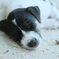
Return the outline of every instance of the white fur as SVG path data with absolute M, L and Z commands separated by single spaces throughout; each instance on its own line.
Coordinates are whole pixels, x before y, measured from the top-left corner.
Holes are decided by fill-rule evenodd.
M 37 48 L 35 47 L 28 47 L 27 44 L 34 38 L 36 38 L 39 44 L 42 39 L 39 34 L 34 31 L 28 31 L 30 32 L 26 32 L 25 31 L 24 36 L 21 41 L 22 44 L 24 48 L 31 49 Z
M 14 18 L 12 21 L 19 29 L 21 29 L 21 30 L 24 36 L 22 38 L 21 43 L 23 47 L 29 49 L 33 49 L 37 47 L 28 47 L 27 44 L 31 42 L 30 41 L 34 38 L 39 42 L 37 43 L 41 43 L 40 42 L 42 39 L 40 35 L 41 34 L 34 31 L 29 31 L 27 32 L 23 30 L 19 27 L 16 22 Z M 37 23 L 39 22 L 37 21 L 36 21 Z M 38 44 L 38 45 L 39 45 L 39 44 Z
M 48 29 L 46 28 L 50 29 L 54 29 L 53 28 L 55 29 L 59 27 L 59 22 L 57 21 L 55 20 L 57 19 L 45 19 L 47 20 L 43 20 L 45 21 L 36 28 L 40 29 L 38 28 L 43 29 Z

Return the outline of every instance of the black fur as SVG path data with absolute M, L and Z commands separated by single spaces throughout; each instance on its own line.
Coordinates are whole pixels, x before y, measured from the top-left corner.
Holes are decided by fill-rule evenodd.
M 26 10 L 30 13 L 37 19 L 39 23 L 41 23 L 40 16 L 40 11 L 38 7 L 39 6 L 34 6 L 36 7 L 28 7 Z
M 23 36 L 23 33 L 22 32 L 21 29 L 25 31 L 34 31 L 35 30 L 36 24 L 35 24 L 35 20 L 39 20 L 39 23 L 40 23 L 40 17 L 39 17 L 40 16 L 40 13 L 38 13 L 39 11 L 38 7 L 19 8 L 11 12 L 8 16 L 6 20 L 0 21 L 0 30 L 5 32 L 8 36 L 14 39 L 14 41 L 19 42 L 19 44 Z M 15 19 L 15 21 L 16 21 L 17 25 L 14 24 L 12 21 L 13 20 Z M 20 28 L 17 27 L 20 27 Z M 20 29 L 20 28 L 22 28 Z M 34 12 L 33 12 L 34 11 Z
M 19 30 L 17 26 L 15 26 L 11 21 L 8 21 L 8 20 L 3 20 L 3 21 L 0 21 L 0 30 L 6 33 L 10 38 L 13 38 L 14 41 L 16 41 L 18 44 L 22 44 L 20 42 L 23 36 L 23 35 L 20 29 Z M 19 42 L 19 43 L 18 43 Z
M 36 26 L 35 21 L 36 20 L 40 21 L 38 22 L 41 23 L 40 18 L 40 11 L 38 7 L 36 6 L 34 7 L 23 8 L 19 8 L 13 11 L 9 14 L 7 19 L 10 20 L 16 19 L 15 20 L 17 24 L 22 30 L 28 31 L 32 30 L 31 31 L 35 29 Z
M 17 18 L 17 16 L 16 15 L 22 16 L 20 14 L 24 13 L 24 12 L 26 12 L 32 15 L 33 16 L 39 21 L 39 23 L 41 23 L 41 20 L 40 20 L 40 9 L 38 8 L 38 6 L 34 6 L 34 7 L 28 7 L 28 8 L 18 8 L 18 9 L 14 10 L 8 15 L 8 19 L 12 20 L 15 17 Z M 21 13 L 19 14 L 19 13 Z M 11 18 L 10 18 L 11 17 Z

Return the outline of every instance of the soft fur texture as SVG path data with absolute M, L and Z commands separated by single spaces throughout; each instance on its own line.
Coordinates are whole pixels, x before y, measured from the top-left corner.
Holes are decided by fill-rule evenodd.
M 45 26 L 48 24 L 45 25 L 43 23 L 50 17 L 52 17 L 58 19 L 59 19 L 59 12 L 57 8 L 56 8 L 52 2 L 52 4 L 48 1 L 50 0 L 40 0 L 42 1 L 36 0 L 31 1 L 33 0 L 25 0 L 27 1 L 21 0 L 14 0 L 16 1 L 12 0 L 8 1 L 7 0 L 5 1 L 1 0 L 0 4 L 1 3 L 0 5 L 1 9 L 0 11 L 2 12 L 0 12 L 1 16 L 0 15 L 1 18 L 0 19 L 7 19 L 5 20 L 0 22 L 1 26 L 0 24 L 0 30 L 1 30 L 7 33 L 9 36 L 14 38 L 14 40 L 18 42 L 19 45 L 20 43 L 20 39 L 21 41 L 21 45 L 23 45 L 23 47 L 29 49 L 33 49 L 34 47 L 33 48 L 26 45 L 29 45 L 27 44 L 33 41 L 31 40 L 34 39 L 36 40 L 32 40 L 34 41 L 33 45 L 35 42 L 36 46 L 35 44 L 35 49 L 37 44 L 36 43 L 36 42 L 39 43 L 41 39 L 41 36 L 39 31 L 41 26 L 43 26 L 41 25 L 40 24 L 40 23 L 43 24 L 44 27 Z M 38 6 L 38 8 L 35 7 L 34 9 L 34 6 Z M 21 10 L 18 8 L 23 8 Z
M 40 11 L 38 7 L 36 6 L 32 7 L 24 8 L 19 8 L 12 11 L 8 16 L 6 20 L 0 21 L 0 30 L 6 33 L 9 37 L 13 38 L 14 41 L 18 43 L 18 44 L 23 46 L 25 48 L 29 49 L 33 49 L 37 47 L 38 46 L 41 39 L 40 33 L 38 32 L 36 28 L 37 26 L 36 22 L 41 23 L 40 18 Z

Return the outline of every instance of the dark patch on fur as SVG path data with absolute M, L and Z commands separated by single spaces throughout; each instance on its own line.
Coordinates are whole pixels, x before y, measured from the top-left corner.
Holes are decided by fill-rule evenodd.
M 0 22 L 0 30 L 4 32 L 10 37 L 14 39 L 14 41 L 19 42 L 19 44 L 21 40 L 23 36 L 23 35 L 20 29 L 18 29 L 18 27 L 14 25 L 11 21 L 5 20 L 1 21 Z
M 40 11 L 38 7 L 18 8 L 19 9 L 13 10 L 11 13 L 10 12 L 6 20 L 0 21 L 0 30 L 5 32 L 10 37 L 14 39 L 14 41 L 19 42 L 19 45 L 22 38 L 23 37 L 23 33 L 22 33 L 21 29 L 25 31 L 34 31 L 36 27 L 35 20 L 39 21 L 40 24 L 40 17 L 39 17 L 40 16 Z M 12 21 L 13 20 L 15 19 L 15 21 L 16 21 L 17 25 L 14 24 Z M 19 28 L 19 27 L 21 27 Z M 20 29 L 20 28 L 22 28 Z

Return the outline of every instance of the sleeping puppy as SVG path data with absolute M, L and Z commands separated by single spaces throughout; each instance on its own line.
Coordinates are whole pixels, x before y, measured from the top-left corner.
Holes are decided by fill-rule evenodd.
M 35 49 L 39 44 L 41 39 L 42 39 L 40 34 L 37 30 L 37 23 L 41 23 L 40 18 L 40 11 L 38 7 L 36 5 L 35 7 L 21 8 L 16 9 L 9 13 L 9 14 L 6 20 L 0 21 L 0 30 L 4 32 L 16 42 L 21 46 L 27 49 Z

